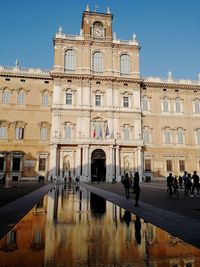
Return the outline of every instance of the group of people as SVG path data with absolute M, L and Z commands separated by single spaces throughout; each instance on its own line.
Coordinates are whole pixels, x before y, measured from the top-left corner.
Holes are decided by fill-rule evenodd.
M 200 181 L 199 176 L 197 173 L 197 171 L 194 171 L 192 175 L 186 171 L 185 170 L 183 176 L 175 177 L 173 177 L 172 173 L 169 173 L 168 177 L 167 178 L 167 185 L 171 190 L 171 195 L 173 192 L 172 190 L 176 190 L 178 188 L 182 189 L 184 184 L 184 195 L 187 196 L 194 197 L 196 190 L 196 194 L 197 198 L 199 195 Z
M 122 183 L 125 189 L 125 194 L 127 199 L 129 199 L 130 188 L 132 188 L 135 195 L 135 207 L 136 207 L 140 206 L 138 204 L 140 194 L 139 177 L 139 173 L 135 171 L 134 178 L 131 172 L 129 173 L 131 174 L 125 173 L 125 175 L 122 175 L 121 180 Z

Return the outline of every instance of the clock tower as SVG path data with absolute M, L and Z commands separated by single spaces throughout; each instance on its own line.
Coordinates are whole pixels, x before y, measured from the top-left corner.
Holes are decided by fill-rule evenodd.
M 109 8 L 107 9 L 107 13 L 102 13 L 96 12 L 96 10 L 93 12 L 89 10 L 89 6 L 87 6 L 85 11 L 83 13 L 81 29 L 81 31 L 84 37 L 84 39 L 98 39 L 111 40 L 112 38 L 112 22 L 113 16 L 110 12 Z

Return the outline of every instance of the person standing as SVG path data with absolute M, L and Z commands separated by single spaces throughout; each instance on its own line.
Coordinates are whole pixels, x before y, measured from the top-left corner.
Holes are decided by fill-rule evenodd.
M 188 194 L 188 175 L 187 171 L 184 171 L 184 174 L 182 178 L 184 185 L 184 195 L 187 196 Z
M 192 176 L 193 181 L 192 192 L 193 196 L 194 195 L 194 191 L 196 187 L 198 197 L 199 195 L 199 176 L 198 176 L 196 171 L 195 170 Z
M 134 186 L 135 200 L 135 207 L 138 207 L 139 206 L 138 203 L 140 195 L 140 191 L 139 180 L 139 173 L 137 172 L 135 172 L 134 179 Z
M 125 194 L 127 199 L 129 199 L 129 178 L 128 173 L 126 173 L 124 178 L 123 181 L 122 180 L 125 190 Z

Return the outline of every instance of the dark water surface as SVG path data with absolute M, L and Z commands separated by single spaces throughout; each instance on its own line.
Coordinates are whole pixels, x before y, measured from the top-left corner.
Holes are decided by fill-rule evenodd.
M 114 267 L 123 266 L 146 267 L 144 266 L 157 267 L 200 267 L 200 250 L 169 234 L 153 225 L 94 194 L 83 188 L 76 189 L 75 187 L 67 185 L 61 185 L 55 187 L 3 238 L 0 241 L 0 266 L 8 267 L 43 266 L 51 266 L 55 267 L 59 266 L 71 267 L 94 266 L 99 267 L 107 266 Z

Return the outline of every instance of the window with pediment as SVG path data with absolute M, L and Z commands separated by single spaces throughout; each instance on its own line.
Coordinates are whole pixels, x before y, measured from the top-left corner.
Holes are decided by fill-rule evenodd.
M 180 144 L 184 144 L 184 129 L 180 128 L 178 128 L 176 132 L 176 136 L 177 144 L 182 145 Z
M 50 126 L 48 122 L 42 122 L 40 125 L 40 140 L 43 140 L 44 141 L 49 139 L 49 132 Z
M 166 97 L 164 97 L 162 101 L 162 111 L 165 112 L 169 112 L 170 110 L 169 99 Z
M 45 91 L 42 92 L 42 106 L 49 106 L 49 92 L 45 90 Z
M 76 68 L 76 52 L 75 54 L 74 50 L 70 49 L 65 52 L 64 63 L 64 69 L 67 70 L 75 70 Z
M 103 57 L 102 53 L 97 51 L 98 52 L 93 53 L 92 58 L 92 68 L 94 72 L 103 72 Z
M 177 97 L 176 99 L 175 97 L 174 104 L 175 112 L 177 113 L 181 113 L 182 111 L 182 102 L 181 98 Z
M 150 110 L 150 106 L 149 97 L 145 96 L 143 96 L 142 99 L 142 110 L 145 111 L 149 111 Z
M 193 102 L 194 108 L 194 113 L 196 114 L 200 114 L 200 100 L 199 99 L 195 99 Z
M 19 121 L 15 123 L 15 139 L 22 140 L 24 139 L 24 135 L 25 127 L 26 123 L 21 121 Z
M 198 145 L 200 145 L 200 128 L 197 128 L 195 131 L 195 143 Z
M 122 54 L 120 57 L 120 73 L 123 74 L 130 74 L 130 59 L 129 55 L 125 54 Z
M 132 138 L 131 139 L 132 135 L 132 129 L 131 125 L 127 124 L 124 124 L 123 127 L 123 139 L 126 141 L 130 141 Z
M 144 127 L 143 132 L 143 136 L 144 144 L 149 144 L 151 139 L 151 129 L 148 127 Z
M 68 121 L 69 122 L 65 122 L 64 125 L 64 138 L 67 139 L 72 139 L 73 137 L 73 132 L 74 124 Z
M 7 139 L 8 129 L 8 122 L 6 121 L 0 121 L 0 139 L 1 139 L 4 140 L 2 139 Z
M 172 134 L 171 129 L 167 128 L 165 128 L 163 132 L 163 138 L 164 144 L 171 144 L 172 142 Z

